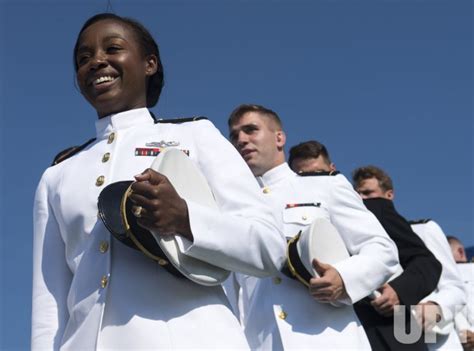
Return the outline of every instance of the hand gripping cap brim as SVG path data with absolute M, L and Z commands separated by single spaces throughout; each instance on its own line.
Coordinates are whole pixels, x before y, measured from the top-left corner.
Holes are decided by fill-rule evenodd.
M 106 227 L 115 238 L 122 243 L 134 249 L 142 251 L 145 255 L 156 261 L 168 271 L 175 276 L 182 277 L 181 273 L 173 266 L 169 264 L 167 257 L 150 232 L 138 225 L 136 218 L 132 212 L 132 204 L 128 197 L 133 181 L 120 181 L 106 186 L 101 192 L 98 199 L 98 204 L 99 216 Z
M 184 199 L 212 209 L 218 210 L 213 194 L 204 176 L 191 159 L 181 150 L 170 148 L 159 154 L 153 163 L 151 168 L 167 177 L 179 195 Z M 203 261 L 187 255 L 183 253 L 179 244 L 175 236 L 161 236 L 158 232 L 152 231 L 153 236 L 173 266 L 189 279 L 199 284 L 209 286 L 218 285 L 226 280 L 230 272 L 224 269 Z
M 334 264 L 348 258 L 349 254 L 343 241 L 335 227 L 326 219 L 320 218 L 315 220 L 312 224 L 299 233 L 292 239 L 288 243 L 287 262 L 291 273 L 301 282 L 305 285 L 309 287 L 310 278 L 319 276 L 312 265 L 313 258 L 321 262 L 329 264 Z
M 147 230 L 138 225 L 136 217 L 132 212 L 132 204 L 128 197 L 131 190 L 132 181 L 122 181 L 111 184 L 104 188 L 100 194 L 98 203 L 99 215 L 104 224 L 114 237 L 124 244 L 141 251 L 147 256 L 153 259 L 175 276 L 185 277 L 201 285 L 210 286 L 219 285 L 229 277 L 229 271 L 184 254 L 175 236 L 162 237 L 158 232 Z M 195 203 L 218 210 L 214 197 L 205 178 L 200 171 L 183 151 L 176 149 L 165 149 L 155 159 L 151 168 L 167 177 L 180 196 Z

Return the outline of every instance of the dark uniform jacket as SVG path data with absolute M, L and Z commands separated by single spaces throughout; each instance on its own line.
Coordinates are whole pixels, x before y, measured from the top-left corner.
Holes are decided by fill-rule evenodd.
M 442 268 L 440 263 L 427 248 L 423 242 L 412 230 L 409 223 L 397 212 L 392 201 L 381 198 L 363 200 L 366 207 L 375 215 L 396 245 L 399 252 L 399 261 L 404 270 L 402 274 L 388 283 L 398 294 L 401 305 L 415 305 L 424 297 L 433 291 L 438 283 Z M 422 338 L 413 344 L 403 344 L 396 340 L 393 329 L 393 317 L 382 317 L 370 304 L 370 300 L 367 298 L 354 305 L 357 314 L 365 329 L 372 347 L 375 350 L 428 350 Z M 409 317 L 409 310 L 406 315 Z

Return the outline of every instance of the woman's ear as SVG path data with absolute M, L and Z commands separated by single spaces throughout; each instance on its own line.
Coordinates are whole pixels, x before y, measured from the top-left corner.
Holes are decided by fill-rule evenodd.
M 151 76 L 155 74 L 157 71 L 158 63 L 156 55 L 151 54 L 146 57 L 146 61 L 145 72 L 147 76 Z

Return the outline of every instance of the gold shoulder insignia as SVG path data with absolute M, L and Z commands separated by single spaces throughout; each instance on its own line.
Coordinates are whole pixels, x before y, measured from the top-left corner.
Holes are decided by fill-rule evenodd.
M 70 147 L 58 153 L 55 157 L 52 164 L 50 165 L 52 166 L 56 165 L 78 153 L 94 141 L 96 140 L 96 138 L 92 138 L 82 145 Z

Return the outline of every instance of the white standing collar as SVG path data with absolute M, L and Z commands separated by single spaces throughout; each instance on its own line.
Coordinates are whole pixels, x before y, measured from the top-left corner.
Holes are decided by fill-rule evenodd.
M 261 176 L 257 176 L 256 178 L 261 188 L 270 187 L 277 183 L 281 180 L 290 176 L 294 176 L 296 175 L 290 168 L 286 162 L 285 162 L 271 169 L 265 173 Z
M 150 113 L 147 108 L 137 108 L 139 109 L 134 109 L 107 116 L 100 119 L 95 122 L 97 139 L 104 136 L 104 135 L 108 135 L 112 130 L 116 130 L 125 129 L 134 126 L 148 124 L 153 124 L 154 121 Z

